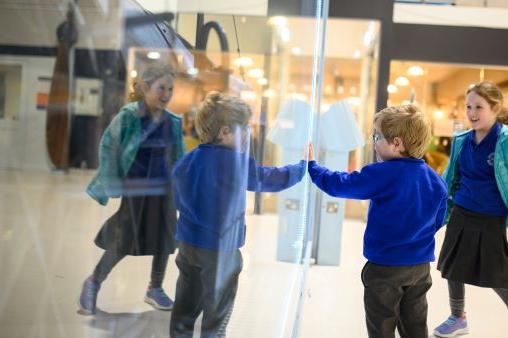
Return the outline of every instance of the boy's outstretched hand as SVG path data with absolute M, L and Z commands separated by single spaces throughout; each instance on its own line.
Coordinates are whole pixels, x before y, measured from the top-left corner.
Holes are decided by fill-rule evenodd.
M 313 161 L 315 160 L 314 155 L 313 145 L 312 142 L 308 142 L 306 147 L 305 147 L 303 151 L 302 158 L 304 160 Z M 307 159 L 307 155 L 308 153 L 308 157 Z

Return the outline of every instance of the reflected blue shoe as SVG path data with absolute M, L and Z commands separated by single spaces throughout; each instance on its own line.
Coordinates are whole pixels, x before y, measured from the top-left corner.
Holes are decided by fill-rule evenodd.
M 94 282 L 91 276 L 84 281 L 83 286 L 79 300 L 80 309 L 82 314 L 90 315 L 95 313 L 97 296 L 100 288 L 100 283 Z
M 467 320 L 465 314 L 461 317 L 450 315 L 448 319 L 439 326 L 435 328 L 434 333 L 435 336 L 448 338 L 449 337 L 454 337 L 465 334 L 470 333 L 467 324 Z
M 146 294 L 145 298 L 145 302 L 151 305 L 156 309 L 163 310 L 172 310 L 174 302 L 170 299 L 161 287 L 154 288 L 149 284 Z

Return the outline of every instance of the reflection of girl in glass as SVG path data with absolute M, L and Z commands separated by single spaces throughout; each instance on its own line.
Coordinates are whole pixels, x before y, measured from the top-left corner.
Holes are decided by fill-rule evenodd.
M 115 265 L 127 255 L 153 255 L 151 280 L 146 293 L 145 301 L 158 309 L 167 310 L 172 308 L 173 302 L 165 293 L 162 286 L 169 254 L 174 253 L 176 246 L 174 238 L 176 222 L 176 212 L 172 198 L 170 176 L 172 166 L 184 153 L 181 118 L 171 113 L 165 109 L 173 94 L 174 72 L 166 66 L 156 64 L 148 67 L 141 76 L 141 82 L 135 85 L 135 91 L 130 98 L 132 102 L 123 107 L 108 127 L 102 137 L 99 151 L 100 163 L 98 171 L 87 189 L 88 194 L 104 206 L 110 197 L 122 197 L 119 210 L 105 222 L 95 240 L 96 244 L 105 251 L 92 274 L 85 280 L 79 302 L 83 314 L 91 314 L 95 312 L 97 295 L 101 285 Z

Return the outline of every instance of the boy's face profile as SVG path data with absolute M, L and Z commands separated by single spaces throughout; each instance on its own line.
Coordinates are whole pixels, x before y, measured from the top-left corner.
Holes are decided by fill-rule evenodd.
M 401 154 L 404 150 L 401 137 L 395 137 L 392 141 L 388 141 L 375 127 L 373 136 L 374 144 L 376 152 L 376 158 L 378 162 L 382 162 L 387 161 L 391 159 L 404 157 Z
M 231 126 L 222 126 L 220 129 L 219 134 L 217 138 L 219 144 L 223 146 L 243 152 L 247 149 L 247 142 L 249 139 L 250 133 L 250 129 L 249 125 L 235 124 Z

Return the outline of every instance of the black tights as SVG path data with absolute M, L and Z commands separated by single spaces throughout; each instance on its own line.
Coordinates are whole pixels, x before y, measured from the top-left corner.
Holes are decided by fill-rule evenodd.
M 106 250 L 101 258 L 94 271 L 92 277 L 96 282 L 101 283 L 107 278 L 107 276 L 118 262 L 123 259 L 126 255 L 119 253 L 115 252 L 112 250 Z M 163 254 L 161 255 L 154 255 L 152 262 L 151 279 L 150 283 L 152 287 L 161 287 L 165 274 L 169 254 Z
M 465 288 L 464 283 L 456 282 L 448 280 L 449 297 L 451 312 L 454 316 L 460 317 L 464 314 L 465 304 Z M 498 288 L 492 288 L 498 294 L 508 308 L 508 289 Z

